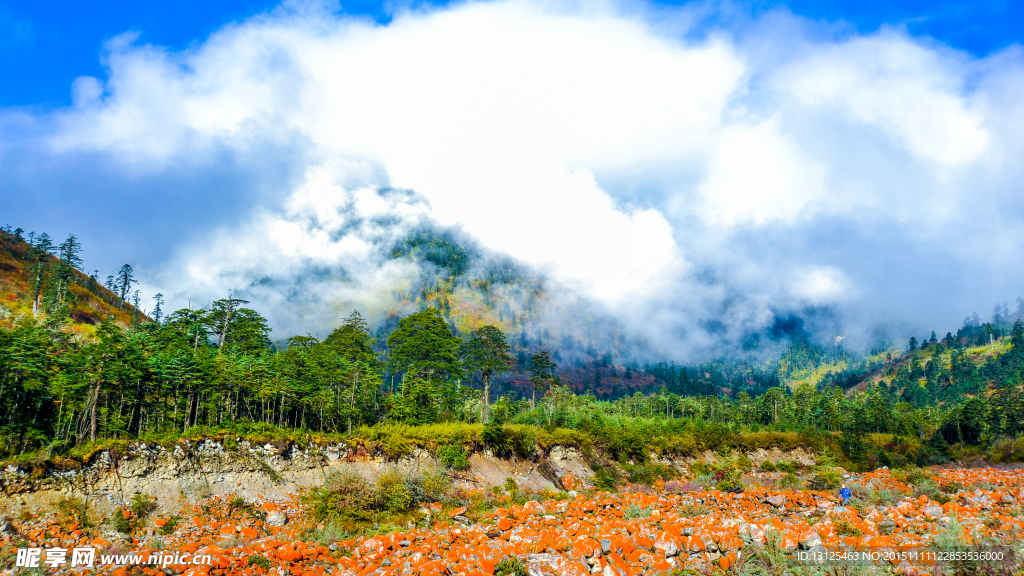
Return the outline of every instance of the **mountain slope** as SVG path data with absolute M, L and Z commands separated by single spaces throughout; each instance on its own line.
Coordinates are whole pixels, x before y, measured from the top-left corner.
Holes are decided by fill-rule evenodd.
M 149 317 L 137 309 L 130 302 L 122 302 L 119 296 L 74 266 L 64 266 L 63 262 L 48 251 L 43 254 L 18 233 L 0 229 L 0 302 L 10 315 L 34 315 L 34 302 L 38 293 L 39 301 L 35 315 L 67 315 L 71 329 L 76 333 L 90 336 L 94 331 L 94 326 L 109 317 L 124 325 L 140 321 L 150 321 Z M 70 280 L 66 285 L 58 285 L 63 271 Z

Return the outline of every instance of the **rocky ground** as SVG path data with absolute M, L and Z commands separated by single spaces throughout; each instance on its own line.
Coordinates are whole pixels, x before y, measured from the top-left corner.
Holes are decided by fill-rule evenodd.
M 954 544 L 967 551 L 1019 552 L 1024 538 L 1024 477 L 1019 470 L 980 468 L 932 471 L 932 482 L 945 490 L 926 496 L 885 469 L 846 477 L 856 495 L 850 506 L 842 507 L 835 493 L 774 489 L 778 475 L 754 473 L 745 478 L 746 489 L 738 494 L 705 489 L 688 482 L 657 483 L 654 487 L 628 486 L 616 493 L 595 492 L 570 474 L 562 482 L 580 492 L 548 492 L 549 499 L 516 505 L 511 498 L 494 500 L 497 490 L 488 491 L 490 499 L 469 498 L 475 508 L 442 509 L 441 505 L 424 506 L 407 527 L 356 537 L 312 520 L 296 496 L 211 496 L 205 500 L 156 511 L 147 522 L 132 523 L 133 536 L 84 528 L 70 511 L 8 516 L 0 526 L 4 574 L 32 573 L 14 566 L 16 550 L 30 548 L 53 549 L 69 549 L 68 562 L 47 571 L 113 574 L 303 575 L 318 574 L 363 576 L 452 574 L 619 575 L 734 572 L 746 574 L 867 573 L 938 574 L 965 570 L 963 561 L 927 558 L 920 552 Z M 123 556 L 131 552 L 149 556 L 210 555 L 212 565 L 140 565 Z M 96 548 L 98 559 L 117 560 L 85 570 L 70 566 L 71 548 Z M 1006 560 L 983 567 L 991 573 L 1020 573 L 1020 569 Z M 850 553 L 874 553 L 876 562 L 859 566 L 849 562 Z M 478 504 L 497 502 L 509 504 L 482 510 Z

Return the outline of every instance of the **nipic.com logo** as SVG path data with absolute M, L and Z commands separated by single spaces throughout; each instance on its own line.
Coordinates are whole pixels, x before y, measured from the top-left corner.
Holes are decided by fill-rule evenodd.
M 116 565 L 150 565 L 163 567 L 175 565 L 212 565 L 212 555 L 172 554 L 127 554 L 97 555 L 95 547 L 87 547 L 68 549 L 56 548 L 22 548 L 17 550 L 16 567 L 37 568 L 42 564 L 54 568 L 65 566 L 91 568 L 89 567 Z

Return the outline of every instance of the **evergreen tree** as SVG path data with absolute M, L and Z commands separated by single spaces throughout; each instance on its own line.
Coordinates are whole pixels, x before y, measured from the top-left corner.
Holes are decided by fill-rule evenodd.
M 153 312 L 153 317 L 155 322 L 160 323 L 162 316 L 162 305 L 164 304 L 163 295 L 162 293 L 157 293 L 154 297 L 155 302 L 155 306 Z
M 554 378 L 554 372 L 556 365 L 551 359 L 547 350 L 543 350 L 532 355 L 529 368 L 532 375 L 530 380 L 532 385 L 532 396 L 530 404 L 531 409 L 536 408 L 536 399 L 537 391 L 545 386 L 550 380 Z
M 348 432 L 352 434 L 354 422 L 363 419 L 372 411 L 368 403 L 373 398 L 381 380 L 380 374 L 383 365 L 372 348 L 375 342 L 371 336 L 368 324 L 357 311 L 353 310 L 341 326 L 333 331 L 324 342 L 346 363 L 345 381 L 347 386 L 345 393 L 348 401 L 348 408 L 345 412 Z
M 52 253 L 54 246 L 49 236 L 44 232 L 37 239 L 30 252 L 34 260 L 33 269 L 33 316 L 37 316 L 41 308 L 41 301 L 43 290 L 47 282 L 48 270 L 48 261 Z
M 83 260 L 80 256 L 82 249 L 81 244 L 74 234 L 70 234 L 66 240 L 58 247 L 58 253 L 60 261 L 70 268 L 80 270 L 83 264 Z
M 515 365 L 515 358 L 510 354 L 511 348 L 501 330 L 492 325 L 486 325 L 475 331 L 465 345 L 465 364 L 470 371 L 480 371 L 483 382 L 483 403 L 481 415 L 481 420 L 485 425 L 489 420 L 489 403 L 491 376 L 495 372 L 501 372 Z
M 389 359 L 393 371 L 403 373 L 403 378 L 408 371 L 421 374 L 428 378 L 459 378 L 462 374 L 462 365 L 459 355 L 461 340 L 455 337 L 447 323 L 435 308 L 429 306 L 426 310 L 400 319 L 398 327 L 388 338 Z
M 132 265 L 124 264 L 120 269 L 115 280 L 116 291 L 122 304 L 126 304 L 128 296 L 132 287 L 138 281 L 134 278 Z
M 218 348 L 222 349 L 227 342 L 233 328 L 232 321 L 241 310 L 239 305 L 249 303 L 249 301 L 237 298 L 230 297 L 226 299 L 221 299 L 214 302 L 210 311 L 206 318 L 210 328 L 211 333 L 218 337 Z

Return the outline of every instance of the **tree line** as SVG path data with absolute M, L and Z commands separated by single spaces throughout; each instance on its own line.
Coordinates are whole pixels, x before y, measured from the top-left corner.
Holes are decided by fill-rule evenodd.
M 323 340 L 309 335 L 291 337 L 281 350 L 272 344 L 267 320 L 239 297 L 214 301 L 208 309 L 180 309 L 157 321 L 124 326 L 110 320 L 102 321 L 91 340 L 73 337 L 54 316 L 42 319 L 0 311 L 0 434 L 11 454 L 45 448 L 55 450 L 106 438 L 130 438 L 151 433 L 181 433 L 194 426 L 223 426 L 241 422 L 256 422 L 325 432 L 350 433 L 359 426 L 390 422 L 413 424 L 452 422 L 516 423 L 595 430 L 637 421 L 670 431 L 693 422 L 710 423 L 731 430 L 811 430 L 838 433 L 852 451 L 861 450 L 867 434 L 886 433 L 915 438 L 926 445 L 934 458 L 941 460 L 951 444 L 977 445 L 1022 432 L 1021 376 L 1024 371 L 1024 326 L 1018 321 L 1012 329 L 1010 351 L 979 364 L 954 345 L 932 344 L 912 351 L 885 370 L 878 382 L 848 394 L 839 386 L 773 386 L 756 396 L 740 391 L 730 395 L 720 389 L 694 395 L 678 388 L 683 370 L 654 368 L 663 377 L 674 372 L 677 392 L 663 385 L 656 392 L 603 401 L 589 393 L 575 394 L 559 380 L 557 367 L 545 350 L 533 353 L 529 367 L 533 392 L 494 396 L 492 380 L 506 376 L 515 364 L 506 336 L 494 326 L 485 326 L 460 339 L 435 307 L 401 318 L 384 343 L 375 341 L 366 321 L 355 311 Z
M 512 346 L 500 328 L 486 325 L 460 337 L 438 307 L 431 306 L 372 332 L 367 322 L 355 311 L 323 340 L 307 334 L 274 346 L 266 319 L 239 297 L 218 300 L 205 309 L 185 308 L 165 315 L 159 293 L 151 318 L 135 313 L 131 322 L 102 319 L 89 339 L 69 331 L 68 303 L 71 283 L 99 283 L 81 273 L 81 245 L 73 234 L 56 248 L 48 236 L 13 232 L 30 246 L 32 313 L 19 314 L 0 304 L 0 435 L 9 454 L 42 449 L 57 451 L 91 441 L 184 432 L 192 427 L 255 423 L 350 435 L 357 427 L 389 422 L 412 424 L 451 422 L 517 423 L 582 429 L 612 437 L 634 430 L 678 431 L 687 426 L 712 425 L 731 430 L 814 431 L 837 434 L 852 452 L 865 451 L 867 434 L 882 433 L 914 438 L 925 445 L 927 457 L 937 461 L 947 456 L 951 444 L 979 446 L 1024 432 L 1021 388 L 1024 384 L 1024 325 L 1002 304 L 989 324 L 969 316 L 955 335 L 910 340 L 905 353 L 891 351 L 812 384 L 792 388 L 783 383 L 789 374 L 826 362 L 853 359 L 842 347 L 813 345 L 808 338 L 794 338 L 780 360 L 758 368 L 725 361 L 690 367 L 668 363 L 616 366 L 610 354 L 592 354 L 593 381 L 568 381 L 570 362 L 540 347 Z M 134 276 L 127 264 L 101 293 L 120 307 L 127 307 Z M 598 370 L 607 377 L 646 381 L 643 391 L 619 399 L 601 392 Z M 969 349 L 1001 338 L 1005 353 L 981 356 Z

